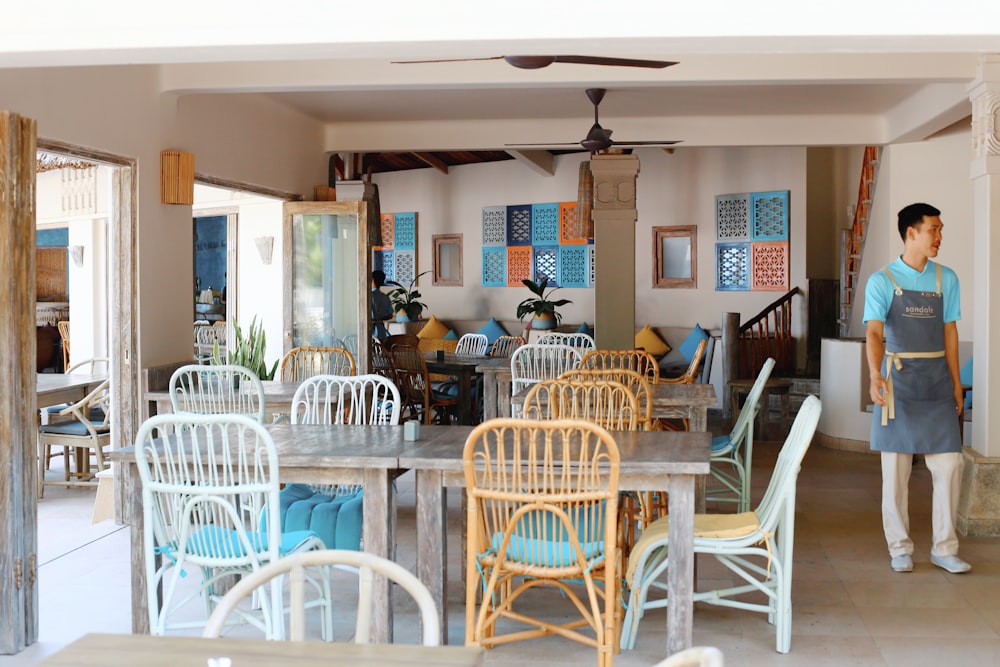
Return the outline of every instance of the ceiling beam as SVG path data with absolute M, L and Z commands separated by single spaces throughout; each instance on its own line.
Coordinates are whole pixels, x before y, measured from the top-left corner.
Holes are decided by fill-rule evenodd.
M 417 159 L 447 175 L 449 170 L 448 165 L 430 153 L 424 152 L 415 152 L 413 154 Z
M 509 150 L 508 153 L 540 174 L 544 176 L 553 176 L 555 172 L 554 161 L 554 156 L 549 150 Z

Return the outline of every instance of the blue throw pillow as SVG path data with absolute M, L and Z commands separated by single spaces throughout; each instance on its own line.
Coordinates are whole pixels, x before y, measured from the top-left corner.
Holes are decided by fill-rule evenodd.
M 576 331 L 576 333 L 581 333 L 586 334 L 592 337 L 594 336 L 594 329 L 585 322 L 580 325 Z
M 491 345 L 501 336 L 509 335 L 502 325 L 494 318 L 491 318 L 477 333 L 486 335 L 489 343 Z
M 690 363 L 701 341 L 710 338 L 709 334 L 697 323 L 690 333 L 678 349 L 687 362 Z
M 970 357 L 964 366 L 960 369 L 960 382 L 964 385 L 973 385 L 973 358 L 971 355 Z M 973 394 L 971 388 L 965 395 L 965 399 L 964 408 L 967 410 L 972 408 Z
M 442 338 L 445 340 L 458 340 L 458 337 L 456 333 L 453 329 L 449 329 L 448 333 Z

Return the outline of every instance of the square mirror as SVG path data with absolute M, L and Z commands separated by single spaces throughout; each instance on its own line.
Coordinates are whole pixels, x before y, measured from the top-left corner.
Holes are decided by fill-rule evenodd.
M 442 234 L 432 236 L 433 252 L 433 286 L 463 286 L 462 245 L 462 234 Z
M 652 287 L 657 288 L 697 288 L 697 251 L 696 246 L 697 226 L 689 226 L 671 226 L 653 227 L 653 276 Z

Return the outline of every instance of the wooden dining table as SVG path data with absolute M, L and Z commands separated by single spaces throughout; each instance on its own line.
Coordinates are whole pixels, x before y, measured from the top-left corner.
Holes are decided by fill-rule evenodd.
M 298 667 L 452 667 L 473 667 L 484 664 L 485 652 L 482 648 L 458 646 L 433 646 L 390 644 L 360 644 L 337 642 L 285 642 L 232 637 L 210 638 L 174 636 L 87 634 L 37 664 L 47 667 L 199 667 L 206 667 L 210 658 L 229 657 L 232 667 L 272 667 L 276 665 L 294 665 Z
M 262 381 L 264 396 L 266 421 L 271 422 L 275 416 L 285 416 L 290 415 L 292 402 L 295 393 L 302 382 Z M 144 398 L 148 405 L 148 415 L 165 414 L 173 412 L 169 389 L 151 390 L 145 393 Z
M 37 405 L 39 408 L 66 403 L 74 403 L 87 396 L 90 392 L 107 379 L 107 375 L 101 374 L 67 373 L 38 373 L 36 384 Z
M 447 639 L 446 582 L 446 488 L 464 486 L 461 455 L 472 426 L 423 425 L 417 441 L 405 441 L 402 426 L 342 426 L 274 424 L 267 426 L 278 452 L 280 482 L 286 483 L 363 484 L 363 550 L 385 558 L 393 558 L 396 524 L 391 480 L 411 468 L 417 474 L 417 574 L 438 601 L 443 643 Z M 667 649 L 669 654 L 691 645 L 693 578 L 693 526 L 695 506 L 695 478 L 709 473 L 710 435 L 706 432 L 613 432 L 621 453 L 620 490 L 667 490 L 672 522 L 670 545 L 673 564 L 668 575 L 669 593 L 676 602 L 667 611 Z M 130 526 L 132 574 L 132 628 L 135 633 L 149 633 L 143 537 L 142 493 L 132 447 L 114 451 L 111 458 L 123 463 L 127 501 L 132 519 Z M 392 641 L 391 588 L 385 580 L 376 583 L 372 637 L 375 642 Z

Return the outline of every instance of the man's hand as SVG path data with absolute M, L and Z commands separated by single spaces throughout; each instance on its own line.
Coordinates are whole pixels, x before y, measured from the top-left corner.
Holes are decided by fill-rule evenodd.
M 887 390 L 887 384 L 884 378 L 879 374 L 873 374 L 870 379 L 870 396 L 875 404 L 884 407 L 886 403 L 884 395 Z
M 961 418 L 963 414 L 964 410 L 964 398 L 962 388 L 960 384 L 956 384 L 954 388 L 954 392 L 955 398 L 957 415 Z

